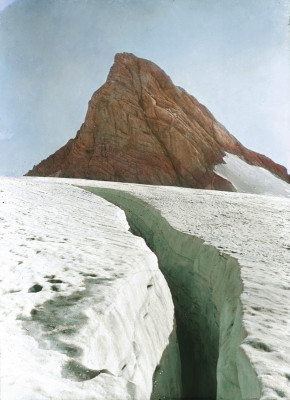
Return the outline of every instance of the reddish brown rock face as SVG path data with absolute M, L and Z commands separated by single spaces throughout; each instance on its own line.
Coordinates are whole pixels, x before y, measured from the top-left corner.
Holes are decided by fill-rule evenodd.
M 262 166 L 288 181 L 287 170 L 263 156 L 246 149 L 221 125 L 217 122 L 211 113 L 193 97 L 182 89 L 175 86 L 167 75 L 154 63 L 127 53 L 120 53 L 115 56 L 115 62 L 111 69 L 105 84 L 93 94 L 84 123 L 74 139 L 70 140 L 66 145 L 28 172 L 29 176 L 54 176 L 165 185 L 172 185 L 190 187 L 226 190 L 232 190 L 232 184 L 217 175 L 212 171 L 215 165 L 222 162 L 225 151 L 239 155 L 252 164 Z

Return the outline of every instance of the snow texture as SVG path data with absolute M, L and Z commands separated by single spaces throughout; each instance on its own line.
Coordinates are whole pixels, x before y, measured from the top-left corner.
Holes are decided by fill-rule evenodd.
M 264 168 L 250 165 L 237 156 L 226 152 L 224 159 L 225 163 L 216 165 L 214 169 L 215 173 L 231 182 L 235 189 L 239 192 L 279 196 L 290 197 L 290 184 L 280 179 Z
M 169 289 L 158 267 L 156 256 L 149 250 L 144 241 L 131 233 L 123 211 L 97 196 L 59 181 L 18 179 L 1 178 L 0 185 L 1 286 L 1 400 L 8 400 L 124 400 L 149 399 L 152 392 L 152 379 L 164 352 L 170 347 L 172 373 L 167 372 L 176 392 L 168 382 L 164 382 L 177 397 L 180 392 L 180 370 L 178 346 L 176 342 L 173 305 Z
M 79 271 L 91 273 L 97 269 L 98 277 L 112 279 L 111 272 L 106 270 L 107 261 L 115 266 L 125 259 L 127 266 L 117 265 L 127 278 L 130 243 L 134 242 L 133 259 L 136 255 L 136 240 L 140 257 L 145 257 L 142 269 L 158 271 L 156 261 L 141 240 L 129 234 L 123 213 L 112 206 L 107 216 L 108 204 L 76 188 L 70 188 L 67 184 L 87 187 L 121 205 L 129 215 L 128 204 L 135 212 L 132 221 L 140 216 L 152 231 L 158 233 L 157 248 L 163 239 L 168 240 L 167 249 L 173 248 L 188 261 L 184 268 L 175 268 L 175 278 L 192 284 L 192 292 L 197 291 L 196 300 L 203 300 L 203 290 L 211 293 L 219 327 L 217 374 L 217 400 L 290 399 L 290 236 L 290 200 L 284 197 L 199 190 L 181 188 L 54 178 L 24 178 L 20 181 L 2 180 L 5 192 L 3 217 L 3 251 L 4 257 L 3 280 L 5 320 L 4 355 L 4 388 L 16 394 L 10 399 L 27 399 L 58 398 L 60 392 L 68 395 L 62 399 L 94 399 L 91 393 L 100 393 L 99 398 L 109 399 L 105 394 L 108 383 L 116 399 L 129 398 L 126 378 L 119 375 L 125 355 L 118 354 L 124 339 L 114 344 L 112 353 L 104 351 L 103 360 L 111 362 L 94 362 L 87 348 L 94 345 L 92 339 L 86 344 L 96 328 L 95 324 L 77 332 L 73 344 L 82 348 L 81 364 L 93 371 L 105 368 L 116 376 L 104 373 L 84 383 L 61 378 L 61 366 L 66 365 L 69 356 L 50 348 L 45 325 L 46 314 L 40 314 L 41 327 L 34 327 L 32 308 L 47 313 L 46 300 L 54 299 L 47 276 L 55 275 L 55 279 L 61 278 L 67 298 L 76 292 L 89 290 Z M 143 290 L 138 287 L 138 296 L 127 290 L 116 303 L 120 280 L 113 279 L 112 292 L 104 284 L 98 295 L 105 298 L 100 307 L 90 299 L 81 308 L 80 314 L 95 311 L 101 313 L 105 306 L 115 300 L 117 310 L 121 304 L 135 304 Z M 151 365 L 150 376 L 169 341 L 168 337 L 173 330 L 173 312 L 170 298 L 166 297 L 165 308 L 170 310 L 169 317 L 152 310 L 152 319 L 158 319 L 158 327 L 167 327 L 161 339 L 157 335 L 154 339 L 163 340 L 159 353 L 152 363 L 156 350 L 142 345 L 144 359 L 149 356 Z M 143 392 L 147 390 L 137 373 L 134 388 L 142 400 L 150 398 Z M 101 336 L 111 339 L 117 322 L 114 318 L 112 325 L 106 325 Z M 150 286 L 152 271 L 143 271 L 139 285 Z M 114 239 L 112 229 L 116 223 L 123 234 Z M 29 393 L 30 388 L 39 390 L 36 396 L 21 397 L 22 393 Z M 120 320 L 133 311 L 127 305 Z M 72 344 L 68 338 L 61 336 L 60 342 Z M 37 290 L 36 283 L 44 288 L 37 293 L 28 290 Z M 103 345 L 92 351 L 96 357 Z M 142 327 L 139 344 L 144 340 Z M 23 336 L 24 328 L 28 329 L 28 336 Z M 45 236 L 42 228 L 48 223 Z M 164 284 L 160 284 L 164 291 L 168 290 Z M 61 243 L 66 237 L 69 244 Z M 121 253 L 112 251 L 116 246 Z M 118 334 L 122 334 L 122 329 L 117 328 Z M 70 321 L 71 311 L 67 315 Z M 125 245 L 126 253 L 122 253 Z M 125 240 L 121 239 L 124 232 Z
M 231 260 L 237 260 L 237 269 L 242 283 L 240 297 L 242 312 L 242 323 L 238 331 L 239 324 L 236 320 L 239 316 L 238 310 L 234 310 L 234 299 L 230 297 L 231 291 L 235 291 L 239 283 L 236 277 L 229 278 L 222 268 L 220 276 L 215 267 L 220 268 L 215 255 L 207 249 L 200 255 L 192 254 L 192 279 L 202 274 L 200 258 L 205 258 L 206 262 L 202 266 L 211 265 L 212 269 L 209 275 L 204 275 L 203 288 L 208 284 L 214 295 L 219 314 L 219 324 L 225 332 L 220 331 L 219 356 L 217 373 L 218 385 L 217 399 L 258 399 L 269 400 L 290 398 L 290 246 L 290 200 L 283 198 L 257 195 L 186 189 L 170 187 L 152 187 L 141 185 L 125 185 L 100 182 L 94 184 L 125 191 L 144 201 L 160 213 L 163 218 L 177 231 L 203 240 L 205 245 L 213 246 L 222 255 L 231 257 L 225 259 L 225 265 L 231 269 Z M 238 384 L 243 388 L 240 396 L 229 383 L 234 382 L 236 372 Z M 178 246 L 179 251 L 187 255 L 186 246 L 190 245 L 183 241 L 182 245 Z M 257 376 L 259 388 L 255 386 L 255 379 L 251 377 L 251 366 Z M 226 361 L 232 358 L 231 351 L 237 355 L 233 366 Z M 223 299 L 224 303 L 220 304 L 225 290 L 229 290 L 227 299 Z M 230 346 L 241 339 L 238 349 Z M 224 340 L 230 339 L 225 347 L 223 350 Z M 224 279 L 227 284 L 226 288 L 221 284 Z M 159 224 L 155 216 L 156 228 Z M 195 258 L 199 261 L 194 265 Z M 216 288 L 216 282 L 221 286 Z M 245 335 L 241 332 L 244 327 Z M 121 203 L 118 199 L 115 204 Z M 222 373 L 220 377 L 219 366 Z M 225 374 L 227 379 L 223 380 Z
M 186 235 L 202 239 L 205 245 L 213 246 L 221 254 L 237 262 L 237 269 L 242 285 L 239 297 L 242 311 L 242 326 L 245 330 L 245 336 L 241 337 L 240 354 L 236 367 L 239 373 L 238 380 L 249 392 L 241 399 L 259 398 L 265 400 L 290 399 L 290 269 L 290 200 L 286 198 L 260 195 L 198 190 L 170 187 L 157 187 L 145 185 L 77 180 L 60 180 L 64 182 L 85 186 L 114 189 L 120 193 L 126 192 L 145 202 L 153 209 L 157 210 L 173 229 Z M 255 372 L 259 386 L 259 395 L 251 396 L 251 390 L 257 393 L 257 388 L 252 388 L 246 378 L 252 367 Z M 229 331 L 227 336 L 237 336 L 240 332 Z M 208 262 L 215 269 L 214 261 L 209 258 Z M 222 310 L 220 316 L 222 325 L 223 314 L 228 310 Z M 239 399 L 225 395 L 222 399 Z M 230 322 L 225 315 L 225 323 Z M 44 178 L 35 178 L 41 181 Z

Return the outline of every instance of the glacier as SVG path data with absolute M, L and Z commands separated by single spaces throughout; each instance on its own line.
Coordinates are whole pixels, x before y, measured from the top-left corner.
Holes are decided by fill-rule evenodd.
M 107 183 L 94 183 L 89 189 L 120 206 L 126 211 L 128 220 L 160 257 L 160 266 L 171 288 L 176 310 L 184 314 L 178 323 L 191 322 L 191 327 L 186 326 L 186 331 L 196 329 L 192 322 L 199 328 L 193 339 L 198 348 L 205 348 L 204 354 L 197 356 L 197 364 L 192 366 L 191 372 L 197 370 L 201 359 L 208 367 L 203 369 L 208 380 L 197 379 L 187 396 L 242 400 L 255 399 L 271 400 L 290 397 L 289 367 L 290 363 L 290 303 L 289 299 L 290 281 L 290 236 L 290 200 L 285 198 L 168 187 L 145 187 L 141 185 L 114 185 Z M 216 362 L 216 397 L 212 397 L 212 391 L 204 392 L 214 384 L 209 377 Z M 179 341 L 182 367 L 184 363 L 183 353 L 188 354 L 189 342 L 182 348 L 183 343 Z M 186 385 L 190 377 L 182 381 Z
M 44 399 L 65 400 L 143 400 L 173 393 L 178 398 L 181 394 L 179 349 L 177 341 L 172 299 L 166 282 L 158 267 L 156 256 L 150 251 L 143 240 L 130 233 L 124 212 L 101 198 L 69 185 L 11 179 L 0 179 L 1 261 L 1 400 L 40 400 Z
M 175 398 L 206 398 L 224 400 L 270 400 L 290 398 L 290 271 L 290 199 L 265 195 L 198 190 L 182 188 L 55 178 L 1 179 L 1 207 L 3 252 L 2 305 L 4 338 L 2 342 L 2 392 L 15 394 L 5 399 L 130 399 L 151 400 Z M 68 311 L 62 321 L 58 312 L 59 303 Z M 138 338 L 138 352 L 132 341 L 133 336 Z M 149 307 L 150 323 L 144 309 Z

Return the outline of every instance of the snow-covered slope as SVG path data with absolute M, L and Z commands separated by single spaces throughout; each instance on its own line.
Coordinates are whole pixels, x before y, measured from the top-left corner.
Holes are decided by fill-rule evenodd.
M 44 399 L 63 400 L 142 400 L 150 398 L 153 382 L 155 395 L 173 393 L 177 398 L 180 394 L 180 369 L 179 352 L 175 334 L 173 303 L 167 284 L 159 270 L 156 257 L 147 247 L 143 239 L 137 237 L 128 231 L 128 225 L 123 211 L 95 195 L 72 186 L 46 181 L 6 179 L 0 179 L 1 308 L 1 400 L 40 400 Z M 162 372 L 162 368 L 166 369 L 163 380 L 159 380 L 156 371 Z M 162 359 L 164 352 L 167 356 L 166 360 Z
M 224 160 L 224 164 L 220 164 L 216 165 L 214 171 L 220 176 L 231 182 L 235 189 L 239 192 L 260 194 L 290 197 L 290 184 L 277 177 L 267 170 L 261 167 L 250 165 L 234 154 L 226 153 Z

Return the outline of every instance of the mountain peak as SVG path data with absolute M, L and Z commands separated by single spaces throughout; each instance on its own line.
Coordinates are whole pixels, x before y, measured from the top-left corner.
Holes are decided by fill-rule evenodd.
M 135 60 L 139 58 L 132 53 L 126 52 L 119 52 L 121 53 L 116 53 L 114 58 L 114 62 L 117 63 L 126 63 L 127 60 Z
M 118 80 L 127 81 L 127 83 L 132 82 L 139 76 L 139 81 L 141 84 L 146 86 L 149 80 L 154 79 L 159 81 L 162 86 L 174 85 L 173 84 L 169 76 L 158 66 L 152 62 L 146 59 L 140 58 L 131 53 L 123 52 L 125 53 L 117 53 L 114 58 L 114 63 L 111 68 L 108 77 L 107 81 L 114 80 Z
M 214 166 L 222 162 L 226 152 L 237 155 L 249 163 L 263 167 L 288 181 L 288 176 L 285 168 L 276 164 L 266 157 L 247 149 L 232 136 L 213 116 L 209 111 L 192 96 L 173 84 L 169 76 L 153 62 L 138 57 L 131 53 L 117 53 L 105 84 L 94 93 L 90 101 L 85 120 L 75 138 L 71 140 L 63 147 L 31 170 L 27 175 L 72 177 L 81 178 L 191 187 L 226 190 L 234 190 L 231 183 L 214 173 Z

